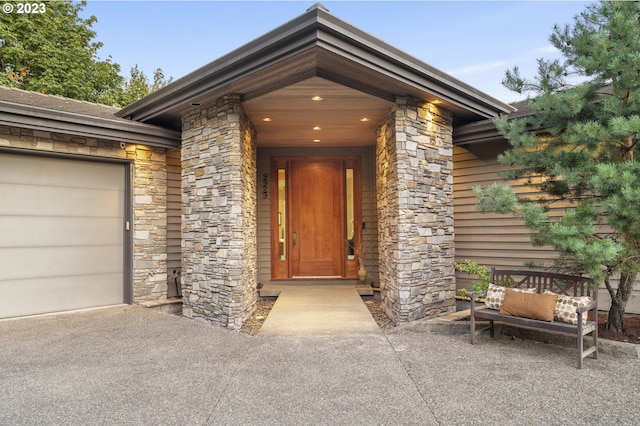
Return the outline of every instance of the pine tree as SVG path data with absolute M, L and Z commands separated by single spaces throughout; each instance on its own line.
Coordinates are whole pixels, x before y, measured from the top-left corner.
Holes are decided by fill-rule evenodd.
M 560 253 L 556 263 L 563 269 L 588 274 L 597 283 L 604 283 L 611 297 L 608 326 L 613 331 L 624 331 L 624 315 L 640 266 L 640 163 L 637 158 L 638 144 L 640 140 L 640 2 L 603 1 L 589 6 L 574 19 L 573 25 L 556 26 L 550 38 L 551 43 L 563 53 L 563 60 L 538 60 L 538 74 L 532 79 L 524 79 L 517 68 L 506 72 L 504 85 L 520 93 L 533 93 L 534 97 L 528 102 L 533 114 L 517 119 L 500 118 L 495 120 L 497 128 L 511 144 L 511 148 L 499 157 L 500 163 L 510 168 L 502 177 L 507 180 L 522 180 L 537 189 L 538 198 L 518 197 L 510 186 L 504 184 L 475 189 L 481 210 L 513 214 L 524 219 L 526 226 L 532 230 L 532 242 L 536 245 L 550 244 Z M 549 216 L 549 209 L 560 202 L 567 207 L 560 218 Z M 611 280 L 619 277 L 617 289 L 613 288 Z
M 125 84 L 121 97 L 120 104 L 124 106 L 132 103 L 156 91 L 170 83 L 173 79 L 166 80 L 163 71 L 159 68 L 154 71 L 153 78 L 153 83 L 150 83 L 146 74 L 135 65 L 130 71 L 130 78 Z

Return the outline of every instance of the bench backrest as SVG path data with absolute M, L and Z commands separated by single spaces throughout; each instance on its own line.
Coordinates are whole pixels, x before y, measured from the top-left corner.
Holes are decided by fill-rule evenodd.
M 491 274 L 491 282 L 497 285 L 516 288 L 535 288 L 537 293 L 542 293 L 546 290 L 556 293 L 571 296 L 589 296 L 593 299 L 597 299 L 598 290 L 593 287 L 592 282 L 589 278 L 585 277 L 538 271 L 514 270 L 499 270 L 492 267 Z

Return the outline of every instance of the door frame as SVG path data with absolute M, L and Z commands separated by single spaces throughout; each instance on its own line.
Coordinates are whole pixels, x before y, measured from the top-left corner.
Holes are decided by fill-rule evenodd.
M 312 156 L 308 157 L 296 156 L 283 156 L 279 157 L 272 157 L 270 161 L 270 178 L 271 182 L 270 215 L 271 280 L 316 280 L 331 279 L 350 280 L 357 279 L 358 262 L 355 256 L 347 256 L 347 233 L 346 220 L 343 228 L 344 246 L 340 250 L 344 260 L 341 277 L 293 278 L 291 256 L 292 251 L 291 224 L 291 189 L 290 180 L 291 164 L 296 161 L 341 161 L 342 167 L 342 186 L 346 185 L 345 173 L 348 168 L 353 170 L 354 247 L 358 245 L 362 239 L 362 169 L 360 156 Z M 282 219 L 279 214 L 279 172 L 284 170 L 285 180 L 285 213 L 284 226 L 285 236 L 283 243 L 279 237 L 283 226 Z M 344 210 L 348 204 L 344 202 Z M 281 257 L 283 248 L 285 255 Z M 347 191 L 343 191 L 345 198 Z M 346 213 L 342 216 L 346 218 Z

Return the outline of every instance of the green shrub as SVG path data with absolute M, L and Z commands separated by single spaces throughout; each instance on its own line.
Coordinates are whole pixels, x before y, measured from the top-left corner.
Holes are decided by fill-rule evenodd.
M 479 292 L 486 291 L 490 283 L 490 269 L 484 265 L 480 265 L 468 259 L 461 263 L 454 262 L 455 269 L 468 274 L 477 276 L 478 280 L 473 281 L 473 292 Z M 458 294 L 463 297 L 469 297 L 469 291 L 464 288 L 458 290 Z

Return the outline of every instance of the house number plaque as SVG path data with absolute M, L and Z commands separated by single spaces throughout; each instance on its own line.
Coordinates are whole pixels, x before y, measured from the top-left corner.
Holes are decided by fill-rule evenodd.
M 266 173 L 264 174 L 263 175 L 263 199 L 267 199 L 268 197 L 268 174 Z

